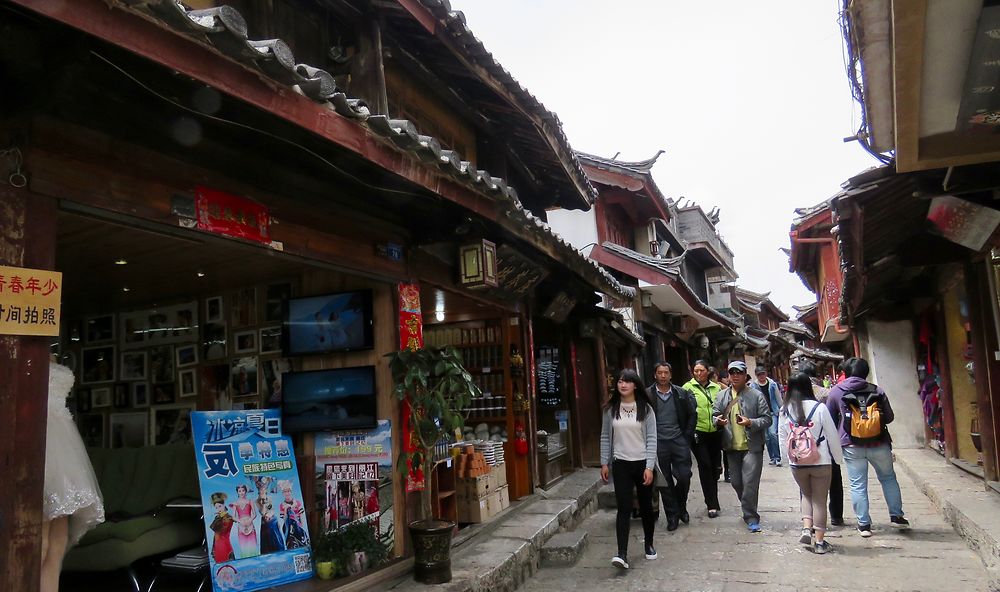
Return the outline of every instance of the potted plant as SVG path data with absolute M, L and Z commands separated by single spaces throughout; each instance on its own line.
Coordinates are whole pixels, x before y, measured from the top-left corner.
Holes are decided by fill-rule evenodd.
M 423 583 L 444 583 L 451 580 L 450 558 L 451 538 L 455 524 L 433 518 L 431 477 L 435 460 L 433 456 L 434 446 L 464 425 L 464 411 L 479 392 L 470 374 L 464 367 L 458 350 L 451 346 L 443 348 L 429 348 L 401 351 L 388 354 L 397 400 L 409 400 L 410 422 L 419 447 L 418 451 L 401 455 L 398 468 L 405 473 L 408 461 L 415 467 L 421 467 L 425 483 L 421 494 L 417 520 L 408 525 L 415 552 L 415 579 Z
M 336 577 L 341 559 L 344 553 L 344 538 L 341 532 L 335 529 L 323 531 L 312 543 L 312 548 L 316 569 L 317 576 L 322 579 L 329 579 Z

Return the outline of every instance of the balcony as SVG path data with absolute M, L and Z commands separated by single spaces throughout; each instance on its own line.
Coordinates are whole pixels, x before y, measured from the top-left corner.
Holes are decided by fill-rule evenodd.
M 717 267 L 721 266 L 730 271 L 734 271 L 733 253 L 725 243 L 712 223 L 698 205 L 678 209 L 678 228 L 682 238 L 687 244 L 689 256 L 695 256 L 698 261 L 707 268 Z

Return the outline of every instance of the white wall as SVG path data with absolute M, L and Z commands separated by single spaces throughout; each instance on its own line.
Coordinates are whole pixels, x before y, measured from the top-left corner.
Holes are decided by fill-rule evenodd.
M 911 321 L 886 322 L 868 321 L 865 325 L 865 337 L 862 341 L 862 356 L 869 361 L 872 370 L 869 380 L 883 388 L 889 397 L 896 418 L 889 427 L 894 446 L 904 448 L 923 447 L 925 443 L 924 421 L 916 371 L 916 355 L 914 343 L 914 329 Z
M 598 241 L 597 229 L 595 219 L 594 209 L 592 207 L 589 211 L 571 210 L 550 210 L 546 212 L 549 226 L 564 239 L 569 242 L 585 256 L 589 256 L 592 245 Z

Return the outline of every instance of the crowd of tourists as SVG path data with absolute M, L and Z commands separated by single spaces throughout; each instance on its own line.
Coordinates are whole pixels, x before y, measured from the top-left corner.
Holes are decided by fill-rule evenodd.
M 658 493 L 668 532 L 690 523 L 688 504 L 692 465 L 696 464 L 708 518 L 720 517 L 718 490 L 720 476 L 730 483 L 740 503 L 743 522 L 751 533 L 762 532 L 758 501 L 765 449 L 771 465 L 781 467 L 786 460 L 800 492 L 802 528 L 797 540 L 821 555 L 833 550 L 825 538 L 827 525 L 844 526 L 841 466 L 846 466 L 858 534 L 864 538 L 873 535 L 868 494 L 869 464 L 874 469 L 882 488 L 892 527 L 908 527 L 893 464 L 888 424 L 895 418 L 885 391 L 867 380 L 870 370 L 867 360 L 855 357 L 844 361 L 838 369 L 838 377 L 819 379 L 814 365 L 804 360 L 783 389 L 768 376 L 765 368 L 757 367 L 752 377 L 744 361 L 730 361 L 725 371 L 717 372 L 702 360 L 692 366 L 692 379 L 682 386 L 672 384 L 673 367 L 664 361 L 655 365 L 653 383 L 647 388 L 636 370 L 622 370 L 605 410 L 601 438 L 601 479 L 613 482 L 617 507 L 616 525 L 617 551 L 611 562 L 621 569 L 629 569 L 628 544 L 632 517 L 642 518 L 645 559 L 657 559 L 653 533 L 659 516 L 652 507 Z

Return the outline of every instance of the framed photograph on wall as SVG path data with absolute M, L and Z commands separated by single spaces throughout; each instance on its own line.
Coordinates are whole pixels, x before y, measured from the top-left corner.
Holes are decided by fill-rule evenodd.
M 257 340 L 258 332 L 254 330 L 235 332 L 233 337 L 235 345 L 234 353 L 238 354 L 251 353 L 257 353 Z
M 152 407 L 150 417 L 150 445 L 159 445 L 179 443 L 191 443 L 191 431 L 190 414 L 195 408 L 193 404 L 180 404 L 161 407 Z
M 104 431 L 104 415 L 100 413 L 83 413 L 78 416 L 78 427 L 80 434 L 85 446 L 95 448 L 100 448 L 105 446 Z
M 224 322 L 224 298 L 220 296 L 206 298 L 206 316 L 205 321 L 208 323 Z
M 103 387 L 91 389 L 91 407 L 94 409 L 108 407 L 112 406 L 112 388 L 110 387 Z
M 258 391 L 258 362 L 256 357 L 244 357 L 235 359 L 230 362 L 231 392 L 233 397 L 243 397 L 256 396 Z
M 148 442 L 148 431 L 150 423 L 146 411 L 137 413 L 112 413 L 109 418 L 109 434 L 110 448 L 138 448 L 146 446 Z
M 266 285 L 263 306 L 263 321 L 268 323 L 273 322 L 280 322 L 284 320 L 285 312 L 285 304 L 291 296 L 291 284 L 286 282 Z
M 82 366 L 80 374 L 81 384 L 90 384 L 107 383 L 115 381 L 116 351 L 114 344 L 83 348 L 81 352 Z
M 130 401 L 130 393 L 129 384 L 125 383 L 116 383 L 113 388 L 113 404 L 116 409 L 123 409 L 129 407 Z
M 148 355 L 146 350 L 140 351 L 127 351 L 121 353 L 120 379 L 124 381 L 135 381 L 147 379 L 147 365 Z
M 236 328 L 250 326 L 255 324 L 257 316 L 256 309 L 256 289 L 252 287 L 240 289 L 233 294 L 230 309 L 230 320 L 232 327 Z
M 204 361 L 219 360 L 226 358 L 228 354 L 227 341 L 227 327 L 226 323 L 206 323 L 203 328 L 203 336 L 202 343 L 204 356 L 203 357 Z
M 150 406 L 150 398 L 149 383 L 143 382 L 136 382 L 131 384 L 131 388 L 132 406 L 136 408 L 145 408 Z
M 86 343 L 96 343 L 113 341 L 115 336 L 114 323 L 115 314 L 109 314 L 86 318 L 84 322 L 84 335 Z
M 197 395 L 197 386 L 198 382 L 197 373 L 195 368 L 188 369 L 179 371 L 178 380 L 178 393 L 180 397 L 192 397 Z
M 260 355 L 270 354 L 281 353 L 282 326 L 277 326 L 262 328 L 259 331 Z
M 154 383 L 174 382 L 174 351 L 172 347 L 168 346 L 160 346 L 149 349 L 149 380 Z
M 282 375 L 283 373 L 292 371 L 292 367 L 291 360 L 286 358 L 278 358 L 274 359 L 262 360 L 260 363 L 260 388 L 261 400 L 265 408 L 280 407 L 282 398 Z
M 184 345 L 178 346 L 175 348 L 176 368 L 183 368 L 197 365 L 199 361 L 198 350 L 197 344 L 188 344 Z
M 176 400 L 175 391 L 176 386 L 174 382 L 168 382 L 164 383 L 155 383 L 151 385 L 151 403 L 154 405 L 173 404 Z

